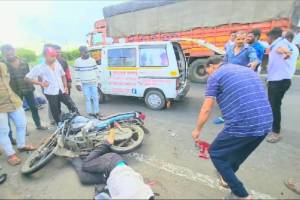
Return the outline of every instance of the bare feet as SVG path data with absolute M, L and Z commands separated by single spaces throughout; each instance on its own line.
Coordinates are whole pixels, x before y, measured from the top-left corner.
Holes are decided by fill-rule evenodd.
M 48 130 L 48 127 L 40 125 L 41 126 L 39 126 L 35 129 L 40 130 Z
M 276 133 L 270 133 L 267 137 L 267 142 L 271 143 L 275 143 L 279 142 L 282 138 L 280 134 Z
M 300 183 L 295 181 L 296 180 L 290 179 L 289 179 L 285 181 L 285 184 L 287 188 L 296 193 L 300 195 Z

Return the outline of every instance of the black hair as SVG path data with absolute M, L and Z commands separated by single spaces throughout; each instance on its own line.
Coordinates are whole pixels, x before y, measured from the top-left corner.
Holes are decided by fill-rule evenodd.
M 207 61 L 206 66 L 208 67 L 212 64 L 218 64 L 222 62 L 223 60 L 222 56 L 220 55 L 214 55 L 210 57 L 209 57 Z
M 79 49 L 80 52 L 87 50 L 88 50 L 87 46 L 80 46 Z
M 283 30 L 281 29 L 283 28 L 278 27 L 274 27 L 272 30 L 267 33 L 267 35 L 270 37 L 274 37 L 272 38 L 276 39 L 280 37 L 282 37 Z
M 292 41 L 294 38 L 294 33 L 291 31 L 287 31 L 285 35 L 285 38 L 288 40 Z
M 261 30 L 257 28 L 253 29 L 248 33 L 251 33 L 256 37 L 259 39 L 261 35 Z
M 61 50 L 61 46 L 55 44 L 53 45 L 52 45 L 54 49 L 59 50 Z
M 1 46 L 1 52 L 3 53 L 11 50 L 15 50 L 14 49 L 12 46 L 13 45 L 7 44 Z
M 237 30 L 233 30 L 229 33 L 232 34 L 236 34 L 237 32 Z

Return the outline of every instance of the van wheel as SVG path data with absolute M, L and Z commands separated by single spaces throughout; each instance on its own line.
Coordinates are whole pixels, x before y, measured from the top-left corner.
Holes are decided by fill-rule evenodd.
M 207 81 L 208 76 L 205 70 L 206 59 L 197 59 L 190 64 L 189 69 L 189 80 L 196 83 L 206 83 Z
M 101 104 L 105 102 L 106 98 L 105 94 L 102 92 L 100 88 L 98 88 L 99 102 L 99 104 Z
M 144 99 L 147 106 L 149 108 L 153 110 L 162 110 L 164 107 L 165 109 L 166 101 L 165 97 L 163 93 L 157 90 L 151 90 L 147 92 Z

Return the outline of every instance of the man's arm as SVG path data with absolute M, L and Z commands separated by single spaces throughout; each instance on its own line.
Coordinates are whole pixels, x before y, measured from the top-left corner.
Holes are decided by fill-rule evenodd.
M 68 89 L 67 80 L 65 75 L 63 75 L 62 78 L 62 80 L 64 88 L 64 91 L 67 95 L 68 93 Z
M 199 140 L 199 138 L 201 131 L 203 127 L 207 121 L 212 111 L 213 106 L 215 101 L 215 98 L 213 97 L 206 97 L 202 106 L 200 110 L 197 122 L 196 127 L 193 132 L 192 135 L 192 136 L 195 141 Z
M 282 55 L 283 55 L 284 59 L 288 59 L 292 54 L 292 52 L 287 48 L 289 47 L 282 46 L 280 48 L 279 46 L 276 50 L 276 52 Z
M 251 47 L 250 46 L 248 51 L 250 52 L 248 53 L 249 61 L 250 61 L 248 65 L 251 69 L 255 70 L 257 66 L 260 62 L 257 56 L 257 54 L 254 48 Z
M 47 82 L 43 82 L 38 80 L 37 77 L 39 77 L 41 75 L 39 70 L 38 66 L 36 66 L 32 68 L 29 72 L 30 73 L 27 73 L 24 79 L 25 81 L 30 83 L 33 84 L 38 85 L 44 88 L 48 87 L 49 85 Z

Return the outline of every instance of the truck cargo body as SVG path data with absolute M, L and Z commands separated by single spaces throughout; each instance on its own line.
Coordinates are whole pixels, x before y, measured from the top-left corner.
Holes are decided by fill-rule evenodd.
M 299 22 L 300 14 L 300 5 L 299 0 L 286 0 L 282 1 L 274 0 L 258 0 L 260 1 L 246 0 L 241 1 L 237 0 L 201 0 L 197 1 L 189 0 L 184 1 L 162 0 L 157 1 L 132 1 L 117 5 L 104 8 L 103 11 L 105 19 L 96 22 L 92 37 L 92 45 L 106 44 L 108 38 L 113 38 L 113 42 L 132 42 L 153 41 L 170 40 L 173 38 L 185 38 L 202 39 L 213 44 L 222 49 L 229 38 L 231 31 L 249 31 L 254 28 L 259 28 L 262 32 L 262 40 L 266 40 L 266 33 L 274 27 L 281 27 L 284 29 L 295 28 Z M 206 79 L 204 67 L 205 59 L 215 53 L 210 50 L 188 41 L 182 41 L 181 44 L 190 66 L 190 80 L 197 82 L 205 82 Z

